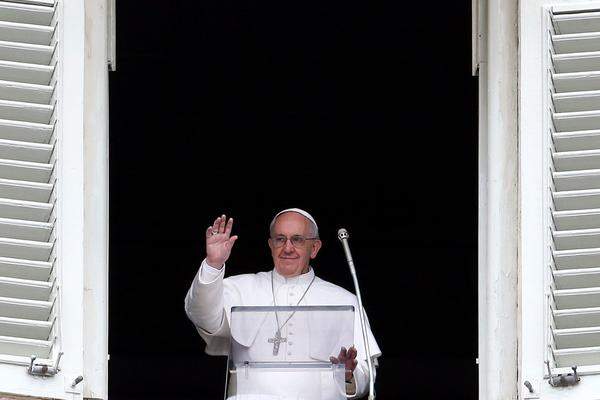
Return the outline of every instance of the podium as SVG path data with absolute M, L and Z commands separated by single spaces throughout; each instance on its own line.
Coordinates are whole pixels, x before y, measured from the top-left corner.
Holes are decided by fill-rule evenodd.
M 229 400 L 339 400 L 346 399 L 345 368 L 343 364 L 333 364 L 330 360 L 331 356 L 337 357 L 342 347 L 349 348 L 354 344 L 354 306 L 240 306 L 232 308 L 230 321 L 231 343 L 228 365 L 228 379 L 225 398 Z

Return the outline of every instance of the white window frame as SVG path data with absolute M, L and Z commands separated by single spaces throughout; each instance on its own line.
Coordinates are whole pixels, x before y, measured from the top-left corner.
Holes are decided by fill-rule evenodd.
M 549 85 L 547 47 L 550 11 L 573 11 L 589 9 L 600 9 L 600 1 L 553 1 L 530 0 L 519 2 L 519 199 L 520 221 L 519 254 L 519 359 L 518 390 L 520 399 L 559 399 L 600 400 L 600 370 L 593 366 L 577 368 L 581 378 L 580 384 L 566 388 L 554 388 L 549 385 L 547 372 L 544 362 L 548 356 L 549 330 L 550 316 L 547 298 L 550 294 L 548 265 L 550 257 L 549 209 L 551 198 L 548 188 L 551 161 L 548 111 Z M 529 380 L 535 392 L 531 394 L 523 384 Z M 555 369 L 555 373 L 573 372 L 569 368 Z

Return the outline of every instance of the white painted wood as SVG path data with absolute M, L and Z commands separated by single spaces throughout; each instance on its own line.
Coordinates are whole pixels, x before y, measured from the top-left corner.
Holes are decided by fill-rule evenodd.
M 585 268 L 573 269 L 557 270 L 553 271 L 554 281 L 557 289 L 572 289 L 583 288 L 593 286 L 600 287 L 600 267 L 593 268 Z
M 572 348 L 595 347 L 600 343 L 600 327 L 587 327 L 583 328 L 563 329 L 554 329 L 553 333 L 556 344 L 562 349 Z
M 3 21 L 39 25 L 50 25 L 54 14 L 54 9 L 46 6 L 21 4 L 13 2 L 4 2 L 0 2 L 0 20 Z
M 600 263 L 600 248 L 593 248 L 589 249 L 559 250 L 551 252 L 555 262 L 555 266 L 557 269 L 576 268 L 582 268 L 597 267 Z
M 43 281 L 47 281 L 50 277 L 51 272 L 53 268 L 52 263 L 29 260 L 17 259 L 4 257 L 0 257 L 0 275 L 7 277 Z
M 19 219 L 25 219 L 42 222 L 48 222 L 49 219 L 54 206 L 50 203 L 46 203 L 0 198 L 0 215 L 6 218 Z
M 552 135 L 555 148 L 556 151 L 560 152 L 586 150 L 592 150 L 600 148 L 600 130 L 586 130 L 584 131 L 579 131 L 555 133 Z
M 566 367 L 574 365 L 596 365 L 600 364 L 600 346 L 595 347 L 555 350 L 554 352 L 557 364 L 560 367 Z
M 4 179 L 0 178 L 0 199 L 22 200 L 34 203 L 25 207 L 29 206 L 47 208 L 52 208 L 52 205 L 48 203 L 53 188 L 53 184 L 49 183 L 42 183 L 17 180 Z M 41 206 L 35 203 L 42 203 L 45 205 Z
M 552 200 L 556 210 L 560 211 L 589 209 L 600 208 L 600 189 L 590 189 L 588 190 L 577 190 L 557 192 L 555 191 L 552 192 Z
M 600 167 L 600 149 L 595 149 L 591 150 L 586 150 L 566 152 L 559 152 L 553 153 L 553 158 L 555 170 L 558 172 L 565 171 L 574 171 L 579 170 L 594 169 Z
M 479 312 L 486 315 L 484 326 L 480 326 L 479 373 L 480 378 L 481 398 L 489 400 L 502 400 L 516 397 L 517 366 L 518 286 L 518 192 L 518 118 L 517 86 L 518 49 L 517 32 L 518 22 L 517 1 L 500 1 L 492 0 L 486 2 L 487 16 L 485 20 L 486 32 L 485 94 L 486 120 L 485 136 L 486 144 L 486 192 L 485 219 L 486 233 L 484 273 L 483 290 Z
M 47 26 L 13 22 L 0 20 L 0 41 L 17 42 L 50 46 L 54 31 L 54 26 Z
M 46 124 L 49 123 L 54 111 L 54 106 L 50 105 L 38 104 L 21 102 L 4 100 L 0 100 L 0 118 L 5 119 L 22 121 Z
M 29 84 L 18 82 L 0 81 L 0 99 L 17 101 L 31 103 L 46 104 L 50 104 L 54 88 L 54 86 Z
M 36 300 L 44 301 L 48 299 L 53 286 L 52 282 L 47 282 L 4 277 L 0 277 L 0 297 L 5 297 Z
M 557 231 L 553 232 L 554 244 L 557 250 L 585 249 L 588 248 L 600 248 L 600 228 L 594 229 L 584 229 L 561 231 Z
M 556 54 L 575 53 L 587 52 L 600 51 L 600 32 L 587 32 L 585 33 L 580 33 L 560 35 L 553 35 L 552 37 L 553 47 Z
M 559 74 L 556 73 L 552 74 L 552 80 L 554 84 L 554 88 L 557 93 L 572 92 L 596 90 L 600 90 L 600 72 L 594 71 L 590 71 L 586 72 L 567 73 Z
M 40 340 L 48 340 L 52 324 L 52 322 L 48 321 L 41 321 L 12 318 L 0 317 L 0 336 L 4 336 L 17 337 Z
M 49 241 L 51 233 L 53 229 L 53 224 L 49 223 L 26 220 L 22 220 L 5 218 L 0 218 L 0 237 L 38 241 Z
M 556 229 L 560 231 L 582 229 L 586 229 L 600 227 L 600 208 L 594 209 L 583 209 L 560 211 L 556 211 L 552 213 L 555 226 Z
M 588 170 L 571 171 L 561 172 L 556 172 L 552 174 L 555 186 L 557 191 L 568 191 L 590 189 L 596 189 L 600 188 L 600 169 L 592 169 Z
M 22 121 L 16 121 L 0 119 L 0 139 L 14 140 L 38 143 L 48 143 L 54 130 L 54 124 L 41 124 Z
M 556 111 L 560 113 L 565 112 L 590 111 L 600 109 L 600 90 L 594 91 L 571 92 L 563 93 L 557 93 L 553 95 L 553 104 Z
M 17 3 L 20 3 L 30 5 L 37 5 L 51 7 L 55 5 L 56 4 L 55 0 L 10 0 Z
M 28 162 L 24 161 L 0 159 L 0 177 L 7 179 L 23 180 L 44 183 L 48 183 L 54 164 Z
M 600 12 L 580 12 L 576 13 L 555 15 L 553 19 L 553 24 L 558 34 L 568 34 L 588 32 L 600 32 Z M 557 4 L 561 2 L 553 2 Z
M 47 341 L 31 339 L 4 336 L 0 336 L 0 353 L 24 356 L 34 355 L 38 357 L 46 358 L 50 355 L 50 351 L 52 347 L 52 341 Z
M 86 26 L 86 46 L 85 83 L 84 143 L 85 151 L 85 211 L 84 248 L 85 268 L 84 279 L 86 289 L 84 293 L 85 320 L 84 349 L 84 376 L 87 381 L 83 394 L 85 398 L 95 398 L 106 399 L 108 395 L 108 235 L 109 207 L 108 199 L 109 187 L 108 76 L 107 62 L 113 71 L 116 67 L 115 52 L 114 21 L 115 13 L 114 2 L 102 0 L 91 0 L 86 2 L 86 20 L 107 21 L 107 24 L 90 24 Z
M 593 52 L 587 52 L 564 54 L 558 54 L 552 56 L 555 72 L 560 73 L 568 73 L 590 71 L 596 71 L 600 70 L 600 51 Z
M 553 290 L 553 294 L 557 309 L 559 310 L 564 309 L 570 309 L 594 307 L 600 307 L 600 287 L 591 287 L 587 288 L 569 289 L 557 290 Z
M 23 63 L 39 64 L 45 66 L 50 64 L 54 50 L 54 46 L 48 46 L 32 44 L 28 44 L 15 42 L 0 41 L 0 59 L 8 61 Z
M 44 65 L 0 60 L 0 80 L 4 80 L 11 81 L 43 85 L 47 85 L 50 83 L 55 67 L 52 65 Z
M 582 327 L 589 327 L 600 326 L 600 307 L 592 307 L 588 308 L 573 309 L 557 310 L 553 310 L 553 314 L 556 328 L 561 329 L 570 329 Z
M 48 301 L 41 301 L 22 299 L 8 298 L 0 297 L 0 317 L 28 319 L 43 321 L 48 321 L 53 303 Z
M 34 143 L 15 141 L 0 139 L 0 159 L 12 159 L 22 161 L 27 161 L 41 163 L 49 163 L 53 150 L 54 145 L 46 144 Z
M 573 112 L 555 113 L 552 116 L 553 122 L 557 132 L 591 130 L 596 129 L 600 123 L 600 111 L 596 110 L 590 111 Z
M 6 257 L 28 259 L 26 260 L 44 261 L 48 261 L 53 247 L 53 243 L 38 241 L 33 241 L 17 239 L 5 238 L 0 237 L 0 254 Z

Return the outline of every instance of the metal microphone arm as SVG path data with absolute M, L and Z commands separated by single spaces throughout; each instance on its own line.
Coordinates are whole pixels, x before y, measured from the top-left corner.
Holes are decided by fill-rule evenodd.
M 375 400 L 374 379 L 374 373 L 372 360 L 372 356 L 369 343 L 365 318 L 360 289 L 359 288 L 358 280 L 351 253 L 348 242 L 349 235 L 346 229 L 342 228 L 338 230 L 338 237 L 342 244 L 353 280 L 357 298 L 358 299 L 359 313 L 362 331 L 363 339 L 365 346 L 369 375 L 369 393 L 368 400 Z

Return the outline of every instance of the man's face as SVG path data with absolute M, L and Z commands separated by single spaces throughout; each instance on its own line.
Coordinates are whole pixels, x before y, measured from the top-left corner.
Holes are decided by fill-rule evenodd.
M 321 246 L 321 241 L 317 239 L 313 240 L 306 240 L 302 246 L 296 247 L 292 244 L 291 240 L 287 240 L 281 247 L 276 247 L 273 240 L 269 238 L 269 245 L 273 259 L 276 271 L 281 275 L 287 277 L 297 276 L 308 271 L 309 264 L 310 260 L 315 258 Z M 302 215 L 295 212 L 287 212 L 278 216 L 273 227 L 272 238 L 279 236 L 284 236 L 288 238 L 297 235 L 307 238 L 312 238 L 314 235 L 312 231 L 310 221 Z

